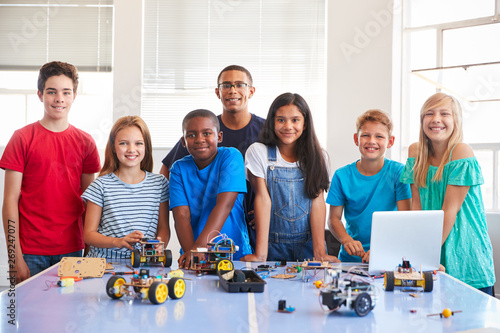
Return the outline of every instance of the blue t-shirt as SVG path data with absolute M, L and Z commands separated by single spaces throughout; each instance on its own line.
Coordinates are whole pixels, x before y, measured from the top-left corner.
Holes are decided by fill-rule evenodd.
M 251 121 L 243 128 L 236 130 L 231 129 L 225 126 L 221 119 L 221 115 L 217 115 L 220 125 L 220 129 L 223 133 L 222 141 L 217 145 L 220 147 L 233 147 L 239 150 L 244 158 L 249 146 L 258 140 L 258 136 L 264 125 L 265 121 L 266 120 L 254 114 L 251 114 Z M 182 145 L 181 139 L 180 139 L 161 162 L 170 170 L 175 161 L 179 160 L 185 156 L 190 155 L 186 148 Z M 255 195 L 249 182 L 247 180 L 247 193 L 244 199 L 244 204 L 245 218 L 247 223 L 255 218 L 253 214 L 247 214 L 254 210 L 254 203 Z M 256 235 L 255 230 L 249 227 L 251 242 L 252 246 L 255 246 L 256 240 Z
M 404 167 L 403 163 L 385 159 L 384 166 L 376 175 L 370 176 L 364 176 L 358 170 L 355 162 L 338 169 L 333 176 L 326 202 L 333 206 L 344 206 L 344 216 L 346 223 L 346 231 L 353 239 L 361 242 L 365 251 L 370 250 L 371 225 L 373 212 L 378 211 L 393 211 L 397 209 L 397 201 L 404 200 L 411 198 L 410 185 L 401 183 L 399 179 Z M 339 255 L 340 261 L 353 262 L 360 262 L 362 258 L 355 256 L 350 256 L 342 245 Z
M 221 231 L 234 241 L 235 245 L 239 245 L 239 249 L 234 255 L 234 259 L 237 260 L 246 255 L 251 253 L 247 229 L 244 216 L 243 203 L 243 198 L 246 191 L 245 169 L 242 155 L 236 148 L 219 147 L 216 157 L 208 166 L 200 171 L 196 165 L 191 154 L 173 163 L 170 173 L 170 209 L 180 206 L 190 206 L 191 222 L 195 241 L 198 238 L 204 227 L 209 216 L 216 204 L 217 194 L 225 192 L 239 192 L 234 205 Z

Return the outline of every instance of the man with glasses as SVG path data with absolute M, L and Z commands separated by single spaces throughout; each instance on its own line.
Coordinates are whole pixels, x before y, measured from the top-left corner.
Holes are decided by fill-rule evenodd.
M 223 132 L 222 141 L 219 146 L 236 148 L 241 152 L 244 158 L 247 149 L 251 144 L 257 141 L 260 132 L 266 119 L 264 119 L 248 112 L 248 102 L 255 92 L 252 77 L 250 73 L 246 68 L 236 65 L 232 65 L 223 69 L 218 76 L 215 93 L 222 103 L 223 108 L 222 115 L 218 116 L 221 131 Z M 181 140 L 179 140 L 162 162 L 160 173 L 169 178 L 169 170 L 174 162 L 189 154 L 186 148 L 182 146 Z M 254 194 L 247 180 L 247 192 L 244 203 L 246 221 L 249 227 L 250 244 L 255 249 L 255 231 L 251 226 L 253 226 L 253 208 Z

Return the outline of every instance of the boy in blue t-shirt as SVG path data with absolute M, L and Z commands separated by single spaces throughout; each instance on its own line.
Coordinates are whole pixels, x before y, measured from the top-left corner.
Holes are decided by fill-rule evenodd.
M 176 231 L 181 247 L 184 252 L 179 259 L 179 267 L 190 268 L 190 251 L 202 247 L 206 247 L 214 231 L 219 231 L 232 239 L 239 249 L 233 256 L 237 260 L 251 252 L 243 207 L 243 200 L 246 189 L 245 171 L 243 157 L 236 148 L 216 147 L 222 139 L 222 133 L 219 129 L 219 123 L 217 117 L 211 111 L 201 109 L 192 111 L 186 115 L 183 121 L 183 131 L 182 144 L 186 147 L 190 154 L 174 163 L 170 171 L 170 208 L 173 213 Z
M 216 83 L 215 94 L 222 104 L 222 114 L 217 116 L 223 136 L 222 141 L 217 145 L 220 147 L 233 147 L 239 150 L 244 158 L 247 148 L 253 143 L 258 141 L 258 136 L 264 125 L 265 119 L 249 112 L 249 103 L 253 96 L 256 90 L 251 73 L 244 67 L 237 65 L 230 65 L 221 70 L 218 76 Z M 256 237 L 254 214 L 254 203 L 255 195 L 249 182 L 247 180 L 247 192 L 244 197 L 244 207 L 245 215 L 251 246 L 255 247 Z M 160 173 L 169 179 L 170 174 L 169 172 L 174 162 L 190 154 L 182 144 L 181 138 L 178 141 L 163 160 Z
M 392 122 L 388 114 L 379 110 L 369 110 L 358 117 L 356 124 L 357 131 L 354 135 L 354 142 L 359 148 L 361 155 L 361 159 L 337 170 L 333 176 L 326 202 L 330 204 L 329 223 L 329 228 L 331 232 L 342 244 L 338 258 L 343 262 L 369 262 L 372 215 L 374 211 L 410 210 L 411 200 L 411 191 L 409 186 L 398 181 L 405 165 L 385 158 L 386 150 L 393 146 L 395 138 L 392 134 Z M 345 228 L 341 220 L 343 212 L 346 222 Z

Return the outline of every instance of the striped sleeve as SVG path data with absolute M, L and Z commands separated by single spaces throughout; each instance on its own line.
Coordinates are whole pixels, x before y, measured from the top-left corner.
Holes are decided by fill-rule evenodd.
M 160 175 L 161 177 L 161 197 L 160 202 L 164 202 L 169 201 L 169 183 L 167 179 L 162 175 Z
M 102 177 L 98 177 L 100 178 L 95 179 L 87 188 L 85 192 L 81 196 L 84 201 L 90 201 L 103 208 L 104 190 L 102 181 Z

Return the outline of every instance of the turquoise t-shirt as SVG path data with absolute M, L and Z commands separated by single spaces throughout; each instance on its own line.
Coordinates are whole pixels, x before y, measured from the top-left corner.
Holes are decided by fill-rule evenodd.
M 252 252 L 249 242 L 248 231 L 246 225 L 243 207 L 243 199 L 247 189 L 243 157 L 236 148 L 219 147 L 216 157 L 208 166 L 200 171 L 196 165 L 191 154 L 173 163 L 170 173 L 170 209 L 179 206 L 189 206 L 191 217 L 191 223 L 195 240 L 198 238 L 204 227 L 209 216 L 216 204 L 217 194 L 225 192 L 239 192 L 234 205 L 221 231 L 234 241 L 235 245 L 239 246 L 239 250 L 234 255 L 234 259 L 238 260 L 242 257 Z
M 442 181 L 435 182 L 431 181 L 439 167 L 430 166 L 427 175 L 425 188 L 419 188 L 421 206 L 422 210 L 441 210 L 443 203 L 447 185 L 471 186 L 459 211 L 452 229 L 441 250 L 441 264 L 445 267 L 448 274 L 476 288 L 482 288 L 493 286 L 495 282 L 495 277 L 491 242 L 487 232 L 487 225 L 480 185 L 484 183 L 480 166 L 475 157 L 471 157 L 448 162 L 444 167 Z M 413 170 L 416 158 L 408 158 L 404 171 L 401 177 L 401 181 L 408 184 L 413 184 Z
M 383 168 L 376 175 L 370 176 L 364 176 L 358 170 L 355 162 L 338 169 L 333 176 L 326 202 L 333 206 L 344 206 L 344 216 L 346 223 L 346 231 L 353 239 L 361 242 L 365 251 L 370 249 L 371 228 L 373 211 L 393 211 L 397 209 L 397 201 L 411 199 L 411 193 L 410 186 L 399 181 L 404 165 L 393 160 L 385 159 Z M 342 245 L 338 258 L 343 262 L 360 262 L 362 258 L 349 255 Z

